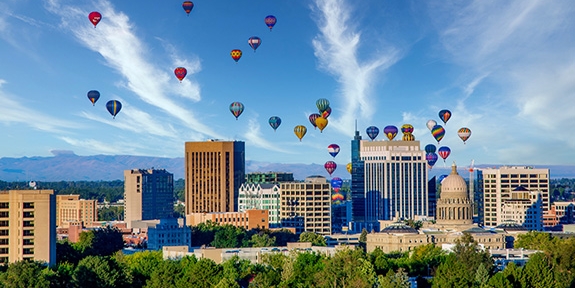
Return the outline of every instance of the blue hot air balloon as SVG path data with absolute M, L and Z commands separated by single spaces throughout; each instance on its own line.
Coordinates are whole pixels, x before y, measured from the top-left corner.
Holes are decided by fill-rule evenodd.
M 276 132 L 276 130 L 281 124 L 281 118 L 277 116 L 273 116 L 269 118 L 269 124 Z
M 366 132 L 368 136 L 372 141 L 377 137 L 379 133 L 379 129 L 375 126 L 371 126 L 366 129 Z
M 115 120 L 115 117 L 120 111 L 122 107 L 122 105 L 119 101 L 115 100 L 111 100 L 107 102 L 106 107 L 109 112 L 113 117 Z
M 437 154 L 435 153 L 429 153 L 427 154 L 426 155 L 426 159 L 430 168 L 434 166 L 438 159 L 439 158 Z
M 435 153 L 436 151 L 436 146 L 432 144 L 429 144 L 425 146 L 425 152 L 428 153 Z

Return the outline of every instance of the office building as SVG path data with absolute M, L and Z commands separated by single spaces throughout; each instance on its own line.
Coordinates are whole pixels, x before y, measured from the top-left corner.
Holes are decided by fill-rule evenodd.
M 129 228 L 131 228 L 131 221 L 160 219 L 173 217 L 174 213 L 174 187 L 173 174 L 163 169 L 133 169 L 124 171 L 124 220 Z
M 512 199 L 512 195 L 511 191 L 519 186 L 523 187 L 529 191 L 540 193 L 542 204 L 543 214 L 546 215 L 550 209 L 549 194 L 549 169 L 541 168 L 535 168 L 527 166 L 504 166 L 499 168 L 484 168 L 478 171 L 478 179 L 481 179 L 480 194 L 483 194 L 483 204 L 484 208 L 483 215 L 483 219 L 479 219 L 480 224 L 482 222 L 486 226 L 494 227 L 503 223 L 504 218 L 501 212 L 503 207 L 504 201 Z
M 98 220 L 97 215 L 97 200 L 90 200 L 80 199 L 80 195 L 56 195 L 56 226 L 67 228 L 71 222 L 75 225 L 79 224 L 84 227 L 93 227 Z
M 56 265 L 56 199 L 53 190 L 10 190 L 0 192 L 0 263 L 11 263 L 23 260 L 38 261 L 45 262 L 49 265 Z
M 510 199 L 504 199 L 501 211 L 503 218 L 503 222 L 508 221 L 512 221 L 521 225 L 529 230 L 543 231 L 543 215 L 541 194 L 538 192 L 530 191 L 522 186 L 518 186 L 511 191 Z
M 354 138 L 351 142 L 351 162 L 352 164 L 350 193 L 351 197 L 352 213 L 351 219 L 352 223 L 361 223 L 365 222 L 365 205 L 364 174 L 364 163 L 360 157 L 360 143 L 362 138 L 356 128 Z
M 281 172 L 267 172 L 265 173 L 259 172 L 246 173 L 246 183 L 261 184 L 277 184 L 281 182 L 290 182 L 294 181 L 293 173 Z
M 187 215 L 193 213 L 226 212 L 234 212 L 238 211 L 238 201 L 239 189 L 241 185 L 245 180 L 245 143 L 240 141 L 227 141 L 212 140 L 203 142 L 185 142 L 185 200 L 186 204 L 185 213 Z
M 186 246 L 190 249 L 192 244 L 191 239 L 192 235 L 192 231 L 189 226 L 185 225 L 185 218 L 168 218 L 164 219 L 137 221 L 132 222 L 133 228 L 139 229 L 140 233 L 147 234 L 147 243 L 146 245 L 148 250 L 161 250 L 165 246 Z
M 304 182 L 285 182 L 280 184 L 281 198 L 280 212 L 282 227 L 289 228 L 294 228 L 297 234 L 304 232 L 314 232 L 321 235 L 331 235 L 331 185 L 323 176 L 311 176 L 306 178 Z
M 208 221 L 221 225 L 231 225 L 237 227 L 241 227 L 247 230 L 256 229 L 269 229 L 269 211 L 267 210 L 251 209 L 244 212 L 221 212 L 199 213 L 193 213 L 186 215 L 186 223 L 191 226 L 195 226 Z
M 264 184 L 244 183 L 240 186 L 238 200 L 238 212 L 244 212 L 251 209 L 265 210 L 269 210 L 269 226 L 272 228 L 279 228 L 281 223 L 280 218 L 280 197 L 281 193 L 279 184 Z

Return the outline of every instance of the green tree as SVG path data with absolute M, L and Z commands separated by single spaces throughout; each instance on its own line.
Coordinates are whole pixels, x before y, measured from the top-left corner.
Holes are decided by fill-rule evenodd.
M 489 271 L 485 267 L 483 263 L 481 263 L 478 268 L 475 274 L 475 283 L 474 283 L 476 287 L 485 287 L 487 284 L 489 280 L 490 276 Z
M 311 242 L 313 247 L 314 246 L 327 246 L 327 243 L 325 237 L 321 235 L 314 232 L 304 232 L 300 234 L 299 242 Z
M 553 238 L 551 234 L 547 232 L 531 231 L 524 234 L 520 234 L 517 239 L 514 243 L 514 248 L 520 248 L 536 250 L 551 250 L 554 245 L 556 244 L 557 240 Z
M 410 265 L 410 275 L 425 275 L 432 276 L 434 272 L 440 264 L 445 260 L 446 254 L 444 250 L 440 247 L 433 244 L 428 244 L 415 247 L 414 250 L 410 256 L 411 261 L 409 267 Z
M 6 271 L 0 274 L 0 287 L 12 288 L 45 287 L 50 287 L 50 282 L 47 276 L 50 272 L 45 263 L 34 261 L 20 261 L 9 264 Z
M 220 282 L 222 278 L 222 273 L 223 271 L 222 266 L 216 264 L 213 260 L 205 258 L 200 259 L 196 262 L 190 261 L 187 264 L 185 261 L 181 263 L 183 268 L 182 276 L 176 282 L 174 287 L 188 288 L 186 287 L 205 288 L 210 288 L 214 286 Z
M 298 236 L 289 230 L 287 229 L 281 229 L 270 232 L 270 237 L 275 237 L 276 239 L 276 245 L 279 246 L 287 246 L 288 241 L 289 242 L 297 242 L 298 240 Z
M 145 287 L 150 288 L 157 288 L 176 287 L 176 282 L 180 281 L 182 270 L 181 261 L 165 260 L 160 262 L 158 266 L 154 269 L 146 283 Z
M 249 246 L 249 241 L 250 240 L 246 239 L 247 234 L 244 228 L 238 227 L 231 225 L 224 225 L 215 234 L 214 239 L 211 243 L 212 246 L 219 248 L 230 248 L 245 247 Z
M 132 282 L 134 286 L 139 287 L 143 287 L 146 283 L 151 277 L 153 273 L 160 265 L 163 261 L 162 251 L 153 251 L 145 250 L 147 251 L 138 252 L 131 255 L 125 256 L 123 260 L 129 268 L 133 278 Z
M 75 265 L 81 260 L 82 256 L 82 252 L 74 245 L 66 240 L 61 241 L 57 241 L 56 246 L 56 259 L 58 264 L 62 263 L 67 262 L 71 263 Z
M 366 228 L 363 228 L 360 235 L 359 240 L 359 247 L 360 247 L 365 251 L 366 251 L 367 243 L 367 238 L 368 232 Z
M 117 262 L 114 258 L 102 256 L 87 256 L 79 262 L 74 272 L 73 279 L 74 284 L 78 287 L 124 287 L 131 284 L 130 276 L 126 267 Z
M 494 274 L 489 280 L 486 286 L 486 287 L 501 288 L 513 288 L 515 287 L 511 281 L 501 272 L 497 272 L 499 273 Z
M 222 228 L 217 222 L 207 221 L 192 227 L 192 241 L 194 246 L 210 245 L 214 240 L 216 232 Z
M 375 284 L 376 274 L 373 266 L 361 248 L 355 249 L 348 248 L 338 251 L 334 256 L 323 258 L 324 268 L 316 273 L 315 280 L 317 287 L 371 287 Z
M 458 261 L 455 254 L 451 253 L 447 257 L 445 261 L 439 266 L 432 281 L 432 287 L 472 287 L 474 280 L 474 275 L 464 266 L 462 262 Z
M 114 228 L 107 226 L 109 227 L 102 228 L 80 233 L 79 241 L 73 246 L 84 255 L 89 255 L 110 256 L 124 247 L 121 230 Z
M 553 273 L 552 268 L 546 255 L 542 253 L 536 253 L 531 255 L 525 266 L 523 267 L 523 271 L 521 279 L 521 283 L 522 287 L 530 287 L 539 288 L 554 287 L 554 277 Z
M 401 268 L 394 274 L 393 270 L 389 270 L 385 276 L 381 275 L 378 276 L 378 283 L 379 287 L 384 288 L 407 288 L 411 287 L 411 283 L 409 282 L 409 278 L 406 272 Z
M 323 256 L 317 253 L 312 253 L 308 252 L 302 253 L 295 253 L 290 256 L 295 257 L 295 261 L 286 261 L 282 271 L 286 274 L 281 276 L 285 279 L 283 279 L 282 284 L 286 284 L 290 287 L 313 287 L 315 284 L 315 274 L 322 271 L 324 265 Z
M 266 233 L 256 233 L 258 234 L 253 234 L 250 241 L 252 247 L 271 247 L 276 245 L 276 238 L 274 237 L 270 237 L 270 235 Z
M 98 209 L 98 220 L 101 221 L 123 221 L 124 219 L 124 207 L 122 206 L 110 206 L 108 207 L 103 207 Z

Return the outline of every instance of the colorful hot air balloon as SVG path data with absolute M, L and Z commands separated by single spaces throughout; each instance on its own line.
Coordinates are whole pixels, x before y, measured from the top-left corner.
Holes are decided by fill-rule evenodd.
M 432 144 L 429 144 L 425 146 L 425 150 L 427 154 L 430 153 L 435 153 L 436 151 L 436 146 Z
M 386 126 L 383 131 L 385 135 L 386 135 L 390 142 L 391 141 L 396 137 L 396 136 L 398 132 L 398 128 L 396 126 L 390 125 L 388 126 Z
M 322 117 L 318 117 L 315 121 L 317 128 L 319 128 L 321 133 L 328 124 L 328 120 L 327 119 Z
M 267 15 L 264 20 L 266 25 L 269 27 L 271 33 L 272 28 L 273 28 L 277 21 L 277 19 L 276 17 L 272 15 Z
M 404 124 L 403 126 L 402 124 L 401 130 L 403 134 L 408 134 L 409 132 L 409 134 L 413 133 L 414 129 L 414 127 L 410 124 Z
M 343 185 L 343 181 L 342 179 L 338 177 L 333 177 L 331 181 L 331 185 L 334 190 L 334 191 L 339 192 L 339 190 L 342 186 Z
M 189 14 L 192 10 L 194 6 L 193 2 L 191 1 L 184 1 L 182 5 L 183 8 L 189 17 Z
M 305 135 L 307 131 L 307 128 L 303 125 L 297 125 L 299 126 L 295 126 L 294 131 L 295 134 L 299 139 L 301 143 L 301 140 Z
M 321 98 L 316 101 L 316 105 L 320 113 L 323 113 L 329 107 L 330 107 L 330 101 L 324 98 Z
M 253 36 L 248 39 L 248 43 L 249 45 L 254 51 L 255 52 L 258 47 L 259 47 L 261 43 L 261 39 L 259 37 Z
M 336 157 L 340 150 L 340 146 L 336 144 L 330 144 L 328 147 L 328 152 L 332 157 Z
M 87 94 L 88 99 L 92 102 L 93 106 L 95 106 L 96 101 L 100 98 L 100 94 L 99 91 L 95 90 L 90 90 Z
M 177 67 L 176 69 L 175 67 L 174 73 L 177 78 L 180 82 L 186 77 L 187 73 L 187 69 L 183 67 Z
M 329 174 L 331 176 L 334 171 L 336 170 L 337 166 L 337 164 L 333 161 L 327 161 L 324 165 L 324 167 Z
M 345 200 L 345 197 L 340 193 L 333 193 L 331 197 L 333 202 L 337 202 L 335 203 Z
M 431 131 L 431 132 L 433 136 L 439 144 L 440 142 L 443 138 L 445 134 L 445 129 L 440 125 L 435 125 Z
M 109 112 L 113 117 L 115 120 L 115 117 L 120 111 L 122 107 L 122 105 L 119 101 L 115 100 L 111 100 L 107 102 L 106 107 Z
M 238 49 L 233 49 L 230 53 L 230 54 L 232 58 L 232 59 L 236 61 L 236 63 L 238 62 L 242 55 L 242 51 Z
M 427 128 L 431 131 L 436 124 L 437 126 L 437 122 L 434 120 L 428 120 L 426 124 Z
M 346 170 L 349 171 L 347 172 L 351 174 L 352 173 L 353 165 L 350 161 L 346 166 Z
M 402 141 L 414 141 L 415 139 L 414 135 L 410 133 L 404 133 L 402 137 Z
M 365 133 L 367 133 L 367 135 L 371 141 L 376 138 L 379 133 L 379 128 L 378 128 L 374 126 L 370 126 L 365 129 Z
M 281 124 L 281 118 L 277 116 L 273 116 L 269 118 L 269 122 L 270 126 L 274 129 L 274 132 Z
M 426 159 L 428 164 L 430 166 L 430 170 L 433 167 L 438 159 L 438 155 L 435 153 L 427 153 L 426 155 Z
M 326 119 L 331 115 L 331 111 L 332 111 L 331 107 L 327 107 L 327 109 L 321 113 L 321 117 L 326 118 Z
M 233 102 L 232 104 L 231 102 L 229 109 L 232 114 L 236 117 L 236 121 L 237 120 L 244 110 L 244 105 L 240 102 Z
M 448 110 L 440 110 L 438 114 L 441 120 L 446 124 L 446 123 L 451 117 L 451 112 Z
M 314 130 L 317 126 L 315 124 L 315 119 L 319 118 L 320 117 L 322 116 L 316 113 L 314 113 L 310 115 L 309 115 L 308 119 L 312 126 L 313 124 Z
M 92 11 L 94 12 L 89 13 L 88 17 L 90 21 L 94 26 L 94 29 L 99 22 L 100 22 L 102 17 L 100 13 L 96 11 Z
M 444 161 L 445 163 L 445 159 L 449 156 L 451 151 L 449 147 L 445 146 L 443 146 L 438 149 L 438 153 L 439 155 Z
M 469 128 L 463 127 L 458 130 L 458 135 L 460 138 L 464 143 L 465 144 L 467 140 L 468 140 L 471 135 L 471 130 Z

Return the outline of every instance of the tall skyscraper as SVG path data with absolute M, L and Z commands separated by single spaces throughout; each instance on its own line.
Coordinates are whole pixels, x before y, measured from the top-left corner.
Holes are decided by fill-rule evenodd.
M 362 138 L 356 128 L 354 139 L 351 142 L 351 161 L 352 165 L 351 180 L 351 186 L 350 188 L 351 192 L 352 218 L 352 222 L 365 222 L 365 205 L 364 174 L 364 163 L 360 157 L 360 145 Z
M 10 190 L 0 192 L 0 263 L 11 263 L 22 260 L 38 261 L 45 262 L 49 265 L 56 265 L 56 199 L 53 190 Z
M 218 212 L 234 212 L 238 211 L 238 201 L 239 187 L 245 180 L 245 143 L 241 141 L 229 141 L 212 140 L 203 142 L 185 142 L 185 197 L 186 205 L 185 214 L 195 213 Z
M 146 170 L 140 169 L 124 170 L 124 220 L 129 228 L 131 228 L 131 221 L 160 219 L 173 217 L 174 207 L 174 187 L 173 174 L 163 169 L 150 169 Z
M 543 214 L 547 214 L 550 208 L 549 195 L 549 169 L 541 168 L 535 168 L 527 166 L 505 166 L 498 168 L 484 168 L 478 171 L 478 179 L 482 179 L 482 184 L 480 194 L 483 194 L 483 206 L 484 204 L 483 222 L 486 226 L 490 226 L 494 227 L 503 223 L 504 218 L 502 212 L 504 201 L 512 199 L 512 191 L 520 185 L 529 191 L 539 192 L 541 197 Z

